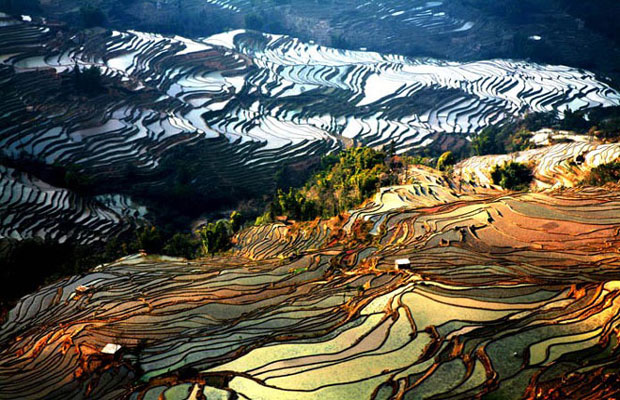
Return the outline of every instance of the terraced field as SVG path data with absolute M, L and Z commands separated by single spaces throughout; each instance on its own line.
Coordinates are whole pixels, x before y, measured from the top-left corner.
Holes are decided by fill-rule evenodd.
M 618 338 L 620 298 L 620 197 L 617 190 L 586 188 L 543 193 L 512 194 L 462 183 L 461 187 L 429 169 L 417 169 L 417 184 L 385 189 L 361 209 L 331 220 L 288 226 L 280 224 L 240 232 L 234 254 L 195 261 L 133 256 L 97 268 L 92 273 L 65 279 L 21 299 L 0 329 L 0 398 L 181 399 L 304 399 L 395 398 L 399 399 L 538 398 L 608 399 L 618 394 Z M 395 271 L 394 260 L 409 257 L 412 267 Z M 365 219 L 368 238 L 359 228 Z
M 0 237 L 18 239 L 41 238 L 63 243 L 69 240 L 77 243 L 86 244 L 116 236 L 136 224 L 142 222 L 146 212 L 145 208 L 134 203 L 130 198 L 120 195 L 104 195 L 89 199 L 84 198 L 75 193 L 65 189 L 54 187 L 28 174 L 9 168 L 0 166 L 0 219 L 2 223 L 0 227 Z
M 288 0 L 282 2 L 238 0 L 185 0 L 196 5 L 202 4 L 208 12 L 221 14 L 234 28 L 248 27 L 247 17 L 258 17 L 258 21 L 249 26 L 273 33 L 284 33 L 307 40 L 313 40 L 320 44 L 350 49 L 368 49 L 385 53 L 395 53 L 418 57 L 425 56 L 462 61 L 482 60 L 495 57 L 526 58 L 532 57 L 543 62 L 578 66 L 610 71 L 617 69 L 620 54 L 614 40 L 610 40 L 608 32 L 614 28 L 606 21 L 605 14 L 614 15 L 619 10 L 606 3 L 594 8 L 576 8 L 571 0 L 524 2 L 517 3 L 505 0 L 489 1 L 452 0 L 448 1 L 406 0 L 356 0 L 322 1 Z M 595 10 L 599 18 L 584 15 L 583 10 Z
M 395 399 L 611 399 L 620 397 L 620 186 L 614 183 L 598 188 L 577 185 L 593 167 L 620 160 L 620 144 L 581 140 L 509 154 L 474 157 L 457 163 L 449 174 L 422 166 L 405 167 L 403 185 L 384 187 L 358 207 L 327 220 L 271 223 L 247 227 L 234 235 L 230 252 L 194 260 L 137 253 L 46 285 L 20 299 L 6 315 L 0 314 L 0 399 L 212 400 Z M 479 60 L 479 54 L 502 54 L 516 45 L 515 27 L 538 29 L 538 19 L 526 23 L 503 21 L 469 1 L 378 0 L 305 3 L 294 0 L 283 2 L 265 24 L 352 49 L 355 42 L 413 54 L 460 54 L 454 61 L 332 48 L 284 35 L 237 29 L 200 39 L 97 28 L 78 31 L 49 19 L 0 15 L 0 239 L 42 238 L 60 243 L 101 244 L 144 223 L 157 205 L 173 197 L 171 218 L 191 219 L 181 211 L 200 202 L 212 206 L 271 194 L 281 176 L 316 164 L 322 156 L 350 146 L 393 147 L 396 153 L 459 151 L 476 133 L 526 113 L 620 106 L 620 93 L 594 72 L 574 67 L 504 59 Z M 554 14 L 563 2 L 552 2 L 532 14 L 537 18 L 552 18 L 547 32 L 524 37 L 526 48 L 536 42 L 554 50 L 552 57 L 610 67 L 617 62 L 618 50 L 608 51 L 609 62 L 589 63 L 592 53 L 574 54 L 584 42 L 597 51 L 611 46 L 565 12 Z M 248 0 L 188 0 L 183 5 L 197 15 L 232 15 L 229 26 L 239 26 L 246 16 L 273 7 L 273 3 Z M 534 178 L 528 193 L 508 192 L 492 184 L 491 170 L 509 161 L 530 164 Z M 124 2 L 134 12 L 151 9 L 155 15 L 147 24 L 182 14 L 182 2 Z M 44 1 L 43 9 L 76 14 L 78 3 Z M 561 37 L 563 21 L 578 23 L 576 37 Z M 130 17 L 111 13 L 106 2 L 103 8 L 112 21 Z M 84 84 L 94 69 L 100 72 L 95 83 Z M 178 248 L 192 241 L 180 235 Z
M 0 103 L 0 142 L 2 156 L 11 160 L 32 159 L 42 164 L 75 168 L 108 189 L 101 194 L 131 194 L 135 188 L 162 187 L 166 161 L 192 157 L 183 161 L 202 172 L 192 177 L 192 185 L 208 197 L 230 192 L 263 193 L 273 188 L 273 174 L 285 165 L 305 162 L 354 143 L 378 147 L 394 142 L 398 152 L 431 146 L 462 145 L 468 135 L 512 116 L 529 111 L 567 110 L 620 104 L 620 94 L 586 71 L 560 66 L 540 65 L 517 61 L 493 60 L 468 63 L 458 63 L 357 51 L 343 51 L 305 43 L 291 37 L 236 31 L 197 40 L 142 33 L 95 30 L 74 34 L 36 21 L 18 21 L 0 15 L 0 85 L 4 91 Z M 83 70 L 93 65 L 101 68 L 106 92 L 88 99 L 71 93 L 71 77 L 74 66 Z M 47 206 L 42 196 L 22 204 L 19 219 L 25 221 Z M 37 231 L 33 226 L 16 227 L 18 236 Z M 79 200 L 71 200 L 70 209 L 80 209 Z M 5 174 L 2 185 L 12 185 L 9 174 Z M 64 237 L 60 232 L 50 232 L 51 237 Z
M 533 165 L 533 175 L 534 179 L 531 185 L 531 189 L 543 190 L 553 188 L 574 187 L 585 175 L 588 171 L 602 164 L 611 163 L 620 158 L 620 144 L 616 143 L 599 144 L 595 143 L 582 143 L 576 142 L 557 144 L 552 146 L 503 155 L 482 156 L 469 158 L 458 164 L 455 168 L 455 174 L 467 182 L 474 182 L 478 185 L 488 187 L 492 186 L 491 172 L 494 167 L 512 161 Z
M 349 13 L 340 11 L 339 18 L 334 18 L 333 29 L 345 32 L 351 32 L 358 29 L 364 24 L 377 24 L 384 28 L 383 34 L 386 34 L 385 29 L 387 24 L 393 24 L 402 29 L 434 35 L 465 32 L 476 26 L 474 22 L 451 16 L 445 11 L 444 2 L 440 1 L 381 1 L 372 0 L 354 5 L 348 4 L 343 8 L 350 7 Z M 247 0 L 205 0 L 210 4 L 221 9 L 235 13 L 250 12 L 254 6 L 262 6 L 258 4 L 254 4 Z M 298 3 L 293 6 L 296 13 L 300 15 L 308 14 L 313 17 L 311 7 L 304 7 L 304 3 Z

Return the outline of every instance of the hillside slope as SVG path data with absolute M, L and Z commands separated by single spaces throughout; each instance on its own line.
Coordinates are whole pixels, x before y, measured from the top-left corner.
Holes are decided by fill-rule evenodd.
M 418 184 L 385 189 L 363 208 L 328 221 L 252 228 L 239 234 L 233 254 L 194 261 L 134 256 L 100 267 L 89 274 L 62 280 L 20 300 L 0 330 L 0 397 L 130 399 L 146 398 L 189 399 L 201 392 L 209 398 L 288 399 L 318 398 L 337 399 L 352 395 L 377 399 L 400 398 L 531 398 L 607 398 L 617 393 L 619 361 L 616 335 L 620 305 L 620 198 L 616 189 L 584 188 L 538 193 L 511 193 L 462 183 L 460 187 L 431 169 L 417 169 Z M 409 257 L 411 268 L 394 270 L 394 260 Z M 122 346 L 113 356 L 101 352 L 107 343 Z
M 187 213 L 271 192 L 275 186 L 274 175 L 287 166 L 306 163 L 353 143 L 376 147 L 386 146 L 393 142 L 397 152 L 425 149 L 436 152 L 465 146 L 467 137 L 490 125 L 499 124 L 524 112 L 579 109 L 620 104 L 620 94 L 589 72 L 573 68 L 503 60 L 458 63 L 357 51 L 343 51 L 305 43 L 290 37 L 235 30 L 199 41 L 131 31 L 123 32 L 98 29 L 76 32 L 39 20 L 29 22 L 3 17 L 0 29 L 0 81 L 4 95 L 0 100 L 2 157 L 11 167 L 36 176 L 48 167 L 76 171 L 90 183 L 86 188 L 67 187 L 66 182 L 47 182 L 50 186 L 90 191 L 92 195 L 125 195 L 140 203 L 155 198 L 162 202 L 174 202 Z M 79 74 L 87 74 L 93 66 L 103 74 L 95 88 L 81 88 Z M 26 214 L 37 212 L 23 205 Z M 61 237 L 60 233 L 49 232 L 49 237 Z
M 602 0 L 586 3 L 575 0 L 478 0 L 424 1 L 388 0 L 359 2 L 354 0 L 287 0 L 283 1 L 217 0 L 92 0 L 87 4 L 79 0 L 2 0 L 0 6 L 17 14 L 39 13 L 49 18 L 63 20 L 74 26 L 100 24 L 117 29 L 132 29 L 196 37 L 204 37 L 223 30 L 245 28 L 275 33 L 284 33 L 326 46 L 354 49 L 365 48 L 384 53 L 396 53 L 418 57 L 435 57 L 461 61 L 483 60 L 496 57 L 525 59 L 530 58 L 546 63 L 569 65 L 617 74 L 620 63 L 620 53 L 617 46 L 619 38 L 615 24 L 620 8 L 615 0 Z
M 530 165 L 533 169 L 533 181 L 529 188 L 539 190 L 573 187 L 579 184 L 590 170 L 602 164 L 610 163 L 620 159 L 620 143 L 584 143 L 575 142 L 565 143 L 504 155 L 495 155 L 471 157 L 455 165 L 454 175 L 459 177 L 463 180 L 481 186 L 493 186 L 491 172 L 494 167 L 513 161 Z

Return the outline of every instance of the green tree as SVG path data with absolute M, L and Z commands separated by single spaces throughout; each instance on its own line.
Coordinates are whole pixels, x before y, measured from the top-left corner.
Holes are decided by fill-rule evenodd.
M 478 156 L 492 154 L 501 154 L 505 153 L 505 149 L 499 136 L 500 131 L 494 127 L 488 127 L 484 129 L 477 135 L 472 138 L 471 145 L 473 153 Z
M 436 169 L 443 171 L 447 170 L 448 168 L 452 166 L 456 163 L 456 159 L 451 151 L 447 151 L 442 154 L 439 158 L 436 165 Z
M 564 129 L 569 130 L 581 132 L 586 131 L 590 128 L 590 125 L 582 113 L 573 111 L 569 109 L 564 112 L 564 117 L 561 123 L 561 127 Z
M 183 257 L 187 259 L 191 259 L 196 257 L 200 248 L 200 241 L 191 234 L 187 233 L 175 233 L 165 244 L 163 248 L 163 254 L 178 257 Z
M 151 226 L 146 226 L 137 232 L 137 242 L 140 248 L 144 250 L 148 253 L 154 254 L 161 253 L 163 247 L 164 241 L 161 233 L 155 226 L 149 225 Z
M 239 212 L 237 211 L 233 211 L 230 216 L 229 220 L 231 227 L 232 232 L 236 233 L 237 232 L 241 229 L 243 222 L 243 215 Z
M 527 190 L 533 178 L 530 168 L 524 164 L 512 161 L 500 166 L 496 165 L 492 171 L 491 176 L 494 184 L 499 185 L 504 189 L 515 190 Z
M 219 252 L 224 251 L 230 248 L 231 244 L 232 230 L 230 220 L 220 220 L 218 221 L 209 223 L 202 227 L 198 232 L 201 239 L 202 249 L 205 255 L 209 254 L 213 255 Z
M 620 183 L 620 161 L 616 161 L 610 163 L 602 164 L 592 169 L 591 169 L 583 183 L 592 186 L 600 186 L 604 185 L 608 183 Z

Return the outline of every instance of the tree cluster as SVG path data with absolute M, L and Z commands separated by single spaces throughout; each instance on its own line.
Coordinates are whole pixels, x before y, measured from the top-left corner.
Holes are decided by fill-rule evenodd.
M 242 227 L 242 215 L 235 211 L 231 214 L 229 219 L 222 219 L 205 225 L 198 230 L 201 242 L 202 253 L 205 255 L 210 254 L 212 255 L 216 253 L 228 250 L 231 246 L 231 238 Z
M 600 165 L 590 170 L 586 178 L 582 183 L 592 186 L 602 186 L 608 183 L 620 183 L 620 160 L 617 161 Z
M 359 205 L 377 191 L 380 186 L 397 183 L 397 173 L 391 168 L 396 166 L 384 152 L 365 147 L 347 149 L 337 155 L 330 155 L 323 158 L 320 168 L 306 183 L 301 189 L 291 188 L 287 191 L 279 189 L 268 206 L 266 213 L 257 219 L 257 224 L 274 221 L 276 217 L 283 216 L 293 220 L 311 220 L 317 217 L 329 218 Z
M 473 137 L 471 143 L 472 153 L 476 155 L 505 154 L 510 152 L 526 150 L 534 146 L 530 141 L 532 134 L 525 128 L 514 123 L 510 123 L 500 126 L 493 125 L 485 128 L 477 135 Z
M 493 183 L 500 186 L 505 189 L 519 191 L 528 189 L 533 177 L 531 169 L 527 165 L 520 163 L 511 161 L 502 165 L 496 165 L 492 171 L 491 176 Z
M 73 69 L 72 74 L 72 81 L 76 92 L 88 96 L 94 96 L 103 92 L 104 88 L 102 78 L 102 74 L 100 68 L 96 66 L 92 66 L 82 69 L 76 64 Z

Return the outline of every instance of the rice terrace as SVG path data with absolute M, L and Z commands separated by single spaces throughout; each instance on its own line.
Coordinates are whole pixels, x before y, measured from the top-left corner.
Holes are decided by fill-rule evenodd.
M 383 0 L 22 0 L 0 0 L 0 399 L 255 400 L 592 399 L 620 399 L 620 37 L 616 26 L 620 5 L 610 0 L 587 3 L 570 0 Z

